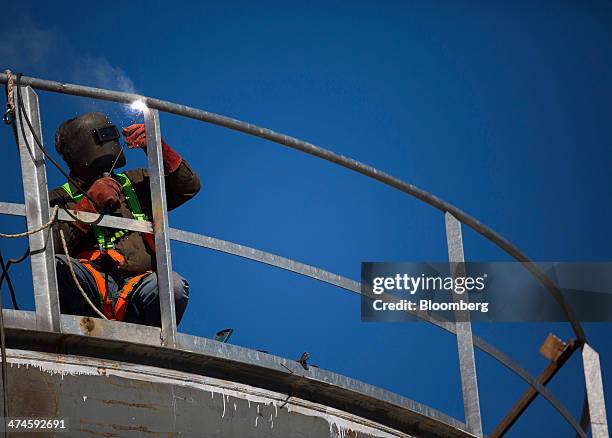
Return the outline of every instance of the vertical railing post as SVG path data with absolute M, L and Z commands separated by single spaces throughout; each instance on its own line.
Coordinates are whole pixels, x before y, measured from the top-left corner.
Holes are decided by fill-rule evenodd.
M 469 311 L 459 311 L 455 311 L 456 323 L 456 336 L 458 349 L 460 373 L 464 405 L 465 420 L 469 432 L 479 437 L 483 436 L 477 379 L 472 332 Z M 451 273 L 454 278 L 465 276 L 464 254 L 461 227 L 461 223 L 453 216 L 448 211 L 445 215 L 445 222 L 448 251 Z M 456 302 L 460 300 L 467 301 L 467 293 L 460 298 L 458 294 L 453 293 L 453 300 Z
M 36 228 L 48 222 L 50 218 L 50 211 L 45 163 L 44 157 L 40 149 L 36 146 L 34 136 L 27 122 L 19 109 L 22 105 L 38 139 L 43 142 L 38 96 L 31 87 L 21 87 L 22 102 L 18 102 L 17 88 L 13 91 L 17 103 L 15 124 L 18 136 L 18 140 L 25 205 L 26 221 L 28 230 Z M 48 229 L 29 235 L 29 242 L 34 298 L 36 310 L 36 319 L 37 329 L 48 331 L 60 331 L 60 312 L 55 265 L 52 232 Z
M 167 204 L 160 128 L 159 113 L 156 109 L 146 109 L 145 114 L 145 124 L 147 144 L 148 167 L 152 202 L 153 226 L 155 239 L 157 272 L 161 317 L 161 325 L 162 345 L 172 348 L 176 347 L 176 319 L 173 289 L 173 278 L 170 245 L 168 230 Z
M 585 378 L 585 384 L 592 435 L 593 438 L 609 438 L 605 402 L 602 378 L 599 355 L 594 349 L 585 343 L 582 350 L 583 365 Z

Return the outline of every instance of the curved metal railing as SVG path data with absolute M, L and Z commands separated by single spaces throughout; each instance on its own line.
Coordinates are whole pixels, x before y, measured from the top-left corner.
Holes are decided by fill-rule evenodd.
M 519 249 L 493 230 L 451 204 L 415 186 L 358 161 L 293 137 L 238 120 L 194 108 L 140 95 L 21 76 L 19 86 L 26 90 L 25 105 L 33 119 L 40 138 L 41 134 L 37 97 L 30 87 L 46 91 L 129 104 L 137 100 L 143 100 L 149 109 L 145 115 L 154 217 L 153 223 L 109 216 L 103 218 L 99 225 L 154 233 L 158 249 L 158 277 L 170 276 L 171 270 L 169 240 L 174 240 L 250 259 L 322 281 L 361 295 L 361 285 L 355 281 L 312 266 L 256 249 L 210 237 L 168 227 L 161 154 L 158 110 L 214 124 L 269 140 L 321 158 L 365 175 L 419 199 L 445 213 L 450 256 L 451 248 L 451 232 L 458 232 L 458 248 L 461 260 L 450 260 L 463 262 L 463 251 L 459 222 L 467 225 L 502 249 L 529 270 L 551 294 L 563 309 L 580 344 L 586 346 L 586 336 L 572 309 L 566 302 L 554 282 Z M 414 312 L 418 317 L 458 336 L 462 384 L 468 431 L 478 436 L 483 436 L 481 424 L 473 354 L 474 345 L 501 363 L 521 378 L 546 399 L 565 419 L 579 436 L 586 436 L 584 429 L 588 418 L 583 417 L 580 424 L 541 382 L 493 346 L 481 339 L 472 335 L 470 323 L 456 323 L 422 312 Z M 0 202 L 0 214 L 27 216 L 29 229 L 48 218 L 48 199 L 43 192 L 47 189 L 43 161 L 41 174 L 40 164 L 24 162 L 25 152 L 36 158 L 35 147 L 28 145 L 28 135 L 23 131 L 19 137 L 22 153 L 22 171 L 25 192 L 28 185 L 37 187 L 38 196 L 26 195 L 25 205 Z M 55 331 L 61 331 L 57 293 L 53 294 L 54 274 L 47 265 L 46 277 L 37 292 L 37 281 L 34 277 L 37 326 Z M 162 316 L 162 344 L 171 348 L 177 348 L 176 323 L 174 319 L 174 303 L 171 298 L 169 284 L 160 279 L 160 300 Z M 43 251 L 39 255 L 45 256 L 45 246 L 31 236 L 30 246 L 38 244 Z M 96 219 L 97 215 L 73 212 L 86 220 Z M 67 213 L 60 212 L 59 220 L 73 220 Z M 10 78 L 5 74 L 0 74 L 0 83 L 6 83 Z M 22 115 L 17 113 L 16 122 L 23 126 Z M 48 256 L 39 263 L 43 266 L 49 263 Z M 470 407 L 471 398 L 476 397 L 476 406 Z M 29 143 L 34 143 L 36 133 L 31 134 Z M 35 174 L 32 180 L 27 181 L 29 171 Z M 33 276 L 42 275 L 33 269 Z M 40 207 L 41 211 L 35 211 L 34 207 Z

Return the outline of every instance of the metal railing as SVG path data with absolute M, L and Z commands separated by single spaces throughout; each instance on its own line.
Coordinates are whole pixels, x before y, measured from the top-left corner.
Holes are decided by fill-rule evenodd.
M 211 123 L 266 139 L 324 159 L 365 175 L 413 196 L 444 212 L 449 260 L 453 265 L 461 267 L 464 259 L 461 225 L 465 224 L 502 249 L 529 270 L 551 294 L 563 309 L 581 346 L 585 381 L 586 399 L 580 424 L 545 386 L 546 382 L 535 378 L 511 359 L 488 343 L 472 334 L 471 322 L 463 316 L 455 322 L 416 310 L 416 316 L 456 335 L 465 415 L 464 423 L 415 402 L 397 399 L 396 395 L 368 386 L 372 394 L 428 416 L 479 437 L 483 435 L 474 351 L 476 347 L 495 359 L 521 378 L 548 401 L 565 419 L 580 437 L 584 437 L 590 420 L 593 438 L 608 437 L 599 355 L 588 343 L 583 329 L 557 287 L 544 272 L 516 247 L 494 231 L 458 208 L 421 189 L 365 164 L 304 141 L 257 126 L 213 113 L 144 96 L 28 77 L 20 77 L 23 110 L 32 122 L 32 133 L 20 111 L 16 111 L 15 120 L 18 136 L 25 204 L 0 202 L 0 214 L 25 216 L 28 229 L 39 227 L 51 219 L 44 157 L 34 145 L 34 134 L 43 139 L 38 98 L 33 88 L 41 90 L 128 104 L 138 100 L 144 101 L 148 108 L 145 112 L 148 163 L 153 213 L 152 223 L 106 215 L 98 225 L 144 232 L 154 232 L 155 239 L 161 318 L 160 345 L 170 349 L 202 351 L 208 340 L 177 333 L 172 284 L 172 269 L 170 239 L 250 259 L 322 281 L 361 295 L 361 285 L 355 281 L 318 268 L 256 249 L 210 237 L 169 227 L 167 214 L 159 116 L 160 111 Z M 7 315 L 9 322 L 43 331 L 62 333 L 83 333 L 75 324 L 74 319 L 60 313 L 55 267 L 53 241 L 47 232 L 29 235 L 35 305 L 35 326 L 28 312 L 12 312 Z M 116 322 L 103 323 L 97 335 L 104 338 L 127 340 L 138 339 L 154 345 L 155 331 L 148 327 Z M 232 347 L 226 353 L 238 360 L 249 350 Z M 71 212 L 84 220 L 94 220 L 98 214 Z M 60 211 L 59 220 L 70 221 L 75 219 Z M 258 365 L 265 366 L 269 355 L 261 355 Z M 0 73 L 0 83 L 6 83 L 9 77 Z M 130 326 L 128 331 L 120 327 Z

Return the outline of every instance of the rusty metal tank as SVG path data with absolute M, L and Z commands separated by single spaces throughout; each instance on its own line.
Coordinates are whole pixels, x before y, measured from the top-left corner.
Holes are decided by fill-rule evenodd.
M 10 417 L 43 418 L 64 418 L 66 427 L 35 436 L 168 437 L 313 437 L 382 438 L 424 436 L 471 437 L 460 422 L 428 407 L 373 386 L 324 370 L 264 353 L 212 340 L 180 334 L 178 349 L 167 349 L 160 345 L 160 329 L 115 323 L 99 319 L 62 315 L 64 334 L 36 331 L 34 313 L 6 311 L 9 412 Z

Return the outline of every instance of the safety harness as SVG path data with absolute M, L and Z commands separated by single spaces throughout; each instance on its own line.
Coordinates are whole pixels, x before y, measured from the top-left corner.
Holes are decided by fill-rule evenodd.
M 142 211 L 139 201 L 129 178 L 123 173 L 112 174 L 117 177 L 122 187 L 123 193 L 126 199 L 127 204 L 135 220 L 139 220 L 144 221 L 148 220 L 146 216 Z M 118 230 L 109 238 L 106 234 L 103 228 L 93 224 L 92 228 L 101 250 L 114 248 L 116 242 L 129 232 L 128 230 Z M 81 193 L 77 194 L 73 193 L 69 183 L 67 181 L 62 187 L 65 192 L 71 197 L 74 202 L 78 202 L 85 196 Z
M 149 271 L 129 278 L 121 289 L 115 302 L 114 307 L 108 292 L 107 282 L 102 274 L 92 266 L 91 262 L 99 259 L 105 256 L 109 256 L 120 266 L 126 262 L 124 258 L 118 251 L 110 249 L 106 251 L 94 250 L 84 251 L 78 256 L 81 263 L 92 275 L 95 281 L 99 294 L 102 311 L 108 319 L 122 321 L 127 310 L 128 298 L 130 294 L 141 279 L 153 271 Z
M 148 271 L 129 278 L 120 290 L 114 305 L 108 291 L 107 282 L 101 272 L 94 268 L 91 263 L 108 256 L 119 266 L 124 266 L 125 258 L 121 253 L 114 249 L 116 243 L 130 231 L 128 230 L 118 230 L 109 238 L 102 227 L 91 225 L 100 250 L 85 250 L 78 255 L 79 262 L 93 275 L 99 295 L 102 311 L 108 319 L 120 321 L 124 319 L 127 308 L 129 295 L 141 279 L 153 271 Z M 113 174 L 120 182 L 129 209 L 136 220 L 147 221 L 147 217 L 142 211 L 139 201 L 129 178 L 123 173 Z M 68 182 L 61 186 L 65 192 L 76 202 L 80 201 L 83 197 L 82 193 L 74 194 Z M 148 246 L 153 250 L 155 249 L 151 234 L 144 234 L 143 237 Z

